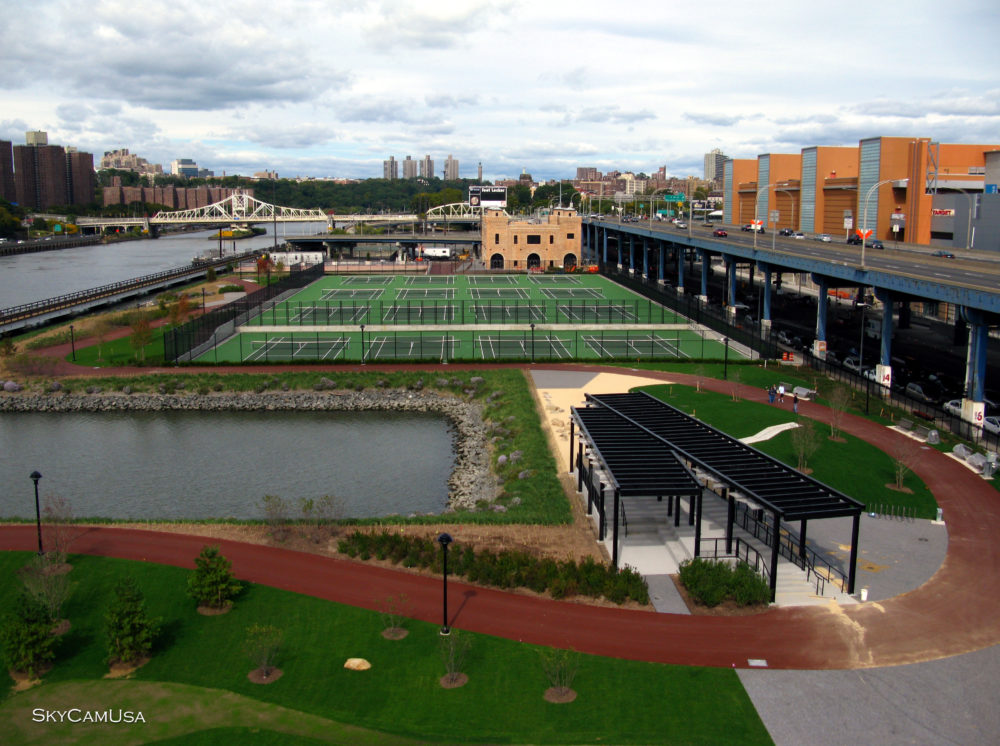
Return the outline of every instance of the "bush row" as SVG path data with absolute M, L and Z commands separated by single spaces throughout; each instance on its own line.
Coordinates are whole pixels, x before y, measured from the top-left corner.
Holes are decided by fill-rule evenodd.
M 679 577 L 681 582 L 696 602 L 709 607 L 714 607 L 726 600 L 732 600 L 739 606 L 748 606 L 768 603 L 770 599 L 770 589 L 764 578 L 745 563 L 741 561 L 734 566 L 724 562 L 695 558 L 683 562 L 679 569 Z
M 604 598 L 619 604 L 631 599 L 643 605 L 649 602 L 648 589 L 642 576 L 630 566 L 617 571 L 588 557 L 579 563 L 569 560 L 559 561 L 549 558 L 536 558 L 523 551 L 507 550 L 496 553 L 486 550 L 477 551 L 471 546 L 452 545 L 449 549 L 449 574 L 462 576 L 470 582 L 506 589 L 522 587 L 541 593 L 547 592 L 556 599 L 577 595 Z M 341 553 L 364 560 L 374 558 L 409 567 L 427 568 L 437 572 L 442 571 L 442 551 L 437 542 L 430 538 L 413 537 L 387 531 L 375 532 L 356 531 L 339 541 L 338 548 Z

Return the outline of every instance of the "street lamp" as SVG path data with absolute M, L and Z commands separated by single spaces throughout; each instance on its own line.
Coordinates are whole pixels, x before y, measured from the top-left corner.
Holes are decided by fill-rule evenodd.
M 450 629 L 448 625 L 447 579 L 447 569 L 448 547 L 453 540 L 451 536 L 447 533 L 442 533 L 437 539 L 442 548 L 443 572 L 443 624 L 440 633 L 443 637 L 450 634 Z
M 650 196 L 650 204 L 649 221 L 648 221 L 650 229 L 652 228 L 652 221 L 655 202 L 655 195 L 660 192 L 672 190 L 668 187 L 664 187 L 655 190 Z
M 39 556 L 43 555 L 43 550 L 40 519 L 40 511 L 38 487 L 38 482 L 43 476 L 36 470 L 29 475 L 34 484 L 34 489 L 36 512 L 36 521 L 38 548 L 38 554 Z
M 728 365 L 729 343 L 729 339 L 727 336 L 724 340 L 725 347 L 724 358 L 724 380 L 728 380 Z
M 861 258 L 860 266 L 863 270 L 865 267 L 865 253 L 867 237 L 868 200 L 872 194 L 878 187 L 896 180 L 897 179 L 886 179 L 876 183 L 867 191 L 864 202 L 864 207 L 862 231 Z
M 861 308 L 862 313 L 861 318 L 861 326 L 859 346 L 858 367 L 859 374 L 865 378 L 866 394 L 866 402 L 865 407 L 866 415 L 868 412 L 869 404 L 870 378 L 864 373 L 863 364 L 863 350 L 865 334 L 865 312 L 869 304 L 864 302 L 856 304 Z
M 530 323 L 531 337 L 531 362 L 534 363 L 534 338 L 535 322 Z
M 365 357 L 366 359 L 365 350 L 365 340 L 364 336 L 365 324 L 360 324 L 361 338 L 361 364 L 365 366 Z
M 75 344 L 74 325 L 70 323 L 69 328 L 71 336 L 71 345 L 72 359 L 75 363 L 76 358 L 75 357 Z

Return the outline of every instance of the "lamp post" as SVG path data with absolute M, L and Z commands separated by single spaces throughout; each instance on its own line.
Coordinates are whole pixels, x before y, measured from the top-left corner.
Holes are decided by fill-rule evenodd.
M 70 324 L 69 327 L 71 338 L 71 347 L 72 359 L 75 363 L 76 358 L 75 357 L 75 342 L 74 325 Z
M 530 323 L 531 337 L 531 362 L 534 363 L 534 338 L 535 322 Z
M 666 191 L 670 191 L 670 187 L 665 187 L 654 190 L 654 191 L 650 196 L 650 204 L 649 221 L 648 221 L 650 229 L 652 228 L 652 224 L 653 214 L 655 202 L 655 195 L 660 192 Z
M 725 347 L 724 358 L 724 380 L 728 380 L 728 363 L 729 343 L 729 339 L 727 336 L 724 340 Z
M 757 223 L 759 220 L 758 211 L 759 213 L 759 195 L 775 184 L 771 183 L 765 185 L 756 191 L 754 207 L 754 215 L 751 224 L 754 236 L 753 249 L 757 251 L 757 236 L 759 232 Z
M 361 338 L 361 364 L 365 366 L 365 361 L 366 357 L 365 352 L 365 340 L 364 336 L 365 324 L 360 324 Z
M 865 254 L 867 237 L 868 201 L 873 192 L 880 186 L 896 180 L 894 179 L 886 179 L 878 182 L 868 189 L 865 197 L 864 206 L 862 232 L 861 257 L 860 265 L 863 270 L 865 267 Z
M 38 483 L 42 476 L 37 470 L 30 473 L 30 478 L 34 484 L 34 491 L 36 511 L 36 523 L 38 547 L 38 555 L 40 556 L 44 554 L 43 550 L 40 519 L 40 511 L 38 487 Z
M 447 569 L 448 547 L 453 540 L 451 536 L 447 533 L 442 533 L 437 539 L 442 548 L 443 574 L 443 623 L 440 632 L 441 636 L 446 636 L 450 634 L 450 629 L 448 625 L 447 579 Z

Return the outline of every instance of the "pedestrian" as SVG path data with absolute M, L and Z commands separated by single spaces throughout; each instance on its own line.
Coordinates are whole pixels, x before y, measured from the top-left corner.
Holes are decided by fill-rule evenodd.
M 793 392 L 793 413 L 796 414 L 798 413 L 798 406 L 799 400 L 797 394 Z
M 774 404 L 775 400 L 776 392 L 775 386 L 771 385 L 768 390 L 768 399 L 770 404 Z
M 779 403 L 783 403 L 784 399 L 785 391 L 785 387 L 783 383 L 780 383 L 778 387 L 778 397 Z

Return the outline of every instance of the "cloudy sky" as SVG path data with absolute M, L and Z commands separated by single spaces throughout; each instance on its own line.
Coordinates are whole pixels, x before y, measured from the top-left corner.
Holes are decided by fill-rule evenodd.
M 23 144 L 26 129 L 46 130 L 50 143 L 75 146 L 96 154 L 123 147 L 169 169 L 170 160 L 187 157 L 219 174 L 277 170 L 281 176 L 381 177 L 384 158 L 431 155 L 439 174 L 448 153 L 460 160 L 462 177 L 473 177 L 481 160 L 486 178 L 514 177 L 526 168 L 537 179 L 573 177 L 578 166 L 650 172 L 664 165 L 672 175 L 702 174 L 703 154 L 716 146 L 732 157 L 797 151 L 808 145 L 849 145 L 873 135 L 928 136 L 943 142 L 1000 142 L 1000 25 L 994 1 L 788 0 L 692 3 L 572 0 L 420 0 L 214 0 L 0 0 L 0 138 Z

